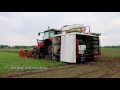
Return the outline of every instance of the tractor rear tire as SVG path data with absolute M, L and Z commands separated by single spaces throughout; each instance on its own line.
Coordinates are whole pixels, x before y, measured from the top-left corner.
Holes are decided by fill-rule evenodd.
M 49 60 L 52 59 L 52 43 L 50 43 L 46 46 L 45 53 L 45 59 Z
M 42 47 L 37 47 L 33 49 L 32 57 L 35 58 L 40 59 L 41 57 L 40 51 L 41 49 L 40 48 Z
M 48 55 L 52 54 L 52 45 L 53 44 L 49 43 L 46 48 L 46 54 Z
M 36 48 L 34 48 L 32 53 L 32 57 L 35 58 L 36 58 Z
M 40 59 L 40 47 L 37 47 L 36 50 L 36 58 L 39 59 Z

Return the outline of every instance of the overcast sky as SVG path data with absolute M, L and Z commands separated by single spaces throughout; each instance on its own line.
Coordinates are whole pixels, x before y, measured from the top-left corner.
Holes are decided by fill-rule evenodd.
M 37 45 L 36 39 L 40 39 L 39 35 L 38 37 L 38 32 L 41 32 L 47 29 L 49 25 L 52 28 L 60 29 L 62 26 L 66 25 L 79 24 L 83 24 L 87 26 L 90 26 L 91 30 L 91 32 L 101 33 L 100 39 L 101 41 L 101 46 L 112 45 L 120 45 L 120 12 L 0 12 L 0 45 L 11 45 L 9 46 L 17 45 Z

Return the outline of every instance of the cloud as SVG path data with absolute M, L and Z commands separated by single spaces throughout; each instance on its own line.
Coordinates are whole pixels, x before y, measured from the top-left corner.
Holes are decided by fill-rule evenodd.
M 37 45 L 36 38 L 41 39 L 41 37 L 38 37 L 38 32 L 41 32 L 45 30 L 50 26 L 51 28 L 55 28 L 59 29 L 63 26 L 65 25 L 78 24 L 83 24 L 91 27 L 91 32 L 101 33 L 100 40 L 101 38 L 101 44 L 102 46 L 107 45 L 120 45 L 119 41 L 120 37 L 120 13 L 118 12 L 0 12 L 0 31 L 1 33 L 0 38 L 1 44 L 18 45 Z
M 6 25 L 6 27 L 18 28 L 22 26 L 23 24 L 23 23 L 19 18 L 15 18 L 4 16 L 0 16 L 0 24 L 5 25 Z

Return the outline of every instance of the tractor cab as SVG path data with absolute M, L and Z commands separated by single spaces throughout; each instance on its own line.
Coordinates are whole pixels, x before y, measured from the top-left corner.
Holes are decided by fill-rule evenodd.
M 45 30 L 44 32 L 39 32 L 38 35 L 39 37 L 41 33 L 43 33 L 44 34 L 43 39 L 44 40 L 39 40 L 37 39 L 38 46 L 41 46 L 39 47 L 44 46 L 45 43 L 49 41 L 50 42 L 52 42 L 53 38 L 53 35 L 61 34 L 61 30 L 57 29 L 47 29 L 49 30 Z
M 48 39 L 53 37 L 53 35 L 60 34 L 61 34 L 61 31 L 58 29 L 49 29 L 43 32 L 39 32 L 38 35 L 39 37 L 40 35 L 40 33 L 44 33 L 44 35 L 43 40 Z

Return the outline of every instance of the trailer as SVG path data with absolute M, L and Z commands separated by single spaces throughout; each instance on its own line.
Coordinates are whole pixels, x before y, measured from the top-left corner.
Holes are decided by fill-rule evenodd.
M 101 55 L 100 40 L 99 35 L 94 35 L 90 33 L 90 31 L 89 29 L 89 33 L 85 33 L 85 30 L 83 29 L 83 32 L 72 32 L 74 31 L 68 33 L 69 30 L 73 30 L 73 27 L 72 29 L 68 28 L 70 29 L 67 29 L 67 33 L 65 29 L 62 33 L 63 34 L 55 35 L 53 37 L 53 56 L 56 60 L 64 62 L 72 63 L 83 62 L 87 60 L 95 60 L 95 57 L 99 57 L 97 56 Z M 83 28 L 83 26 L 77 25 L 77 30 L 82 27 Z M 75 25 L 74 28 L 74 29 L 76 29 Z M 84 27 L 85 29 L 85 26 Z

